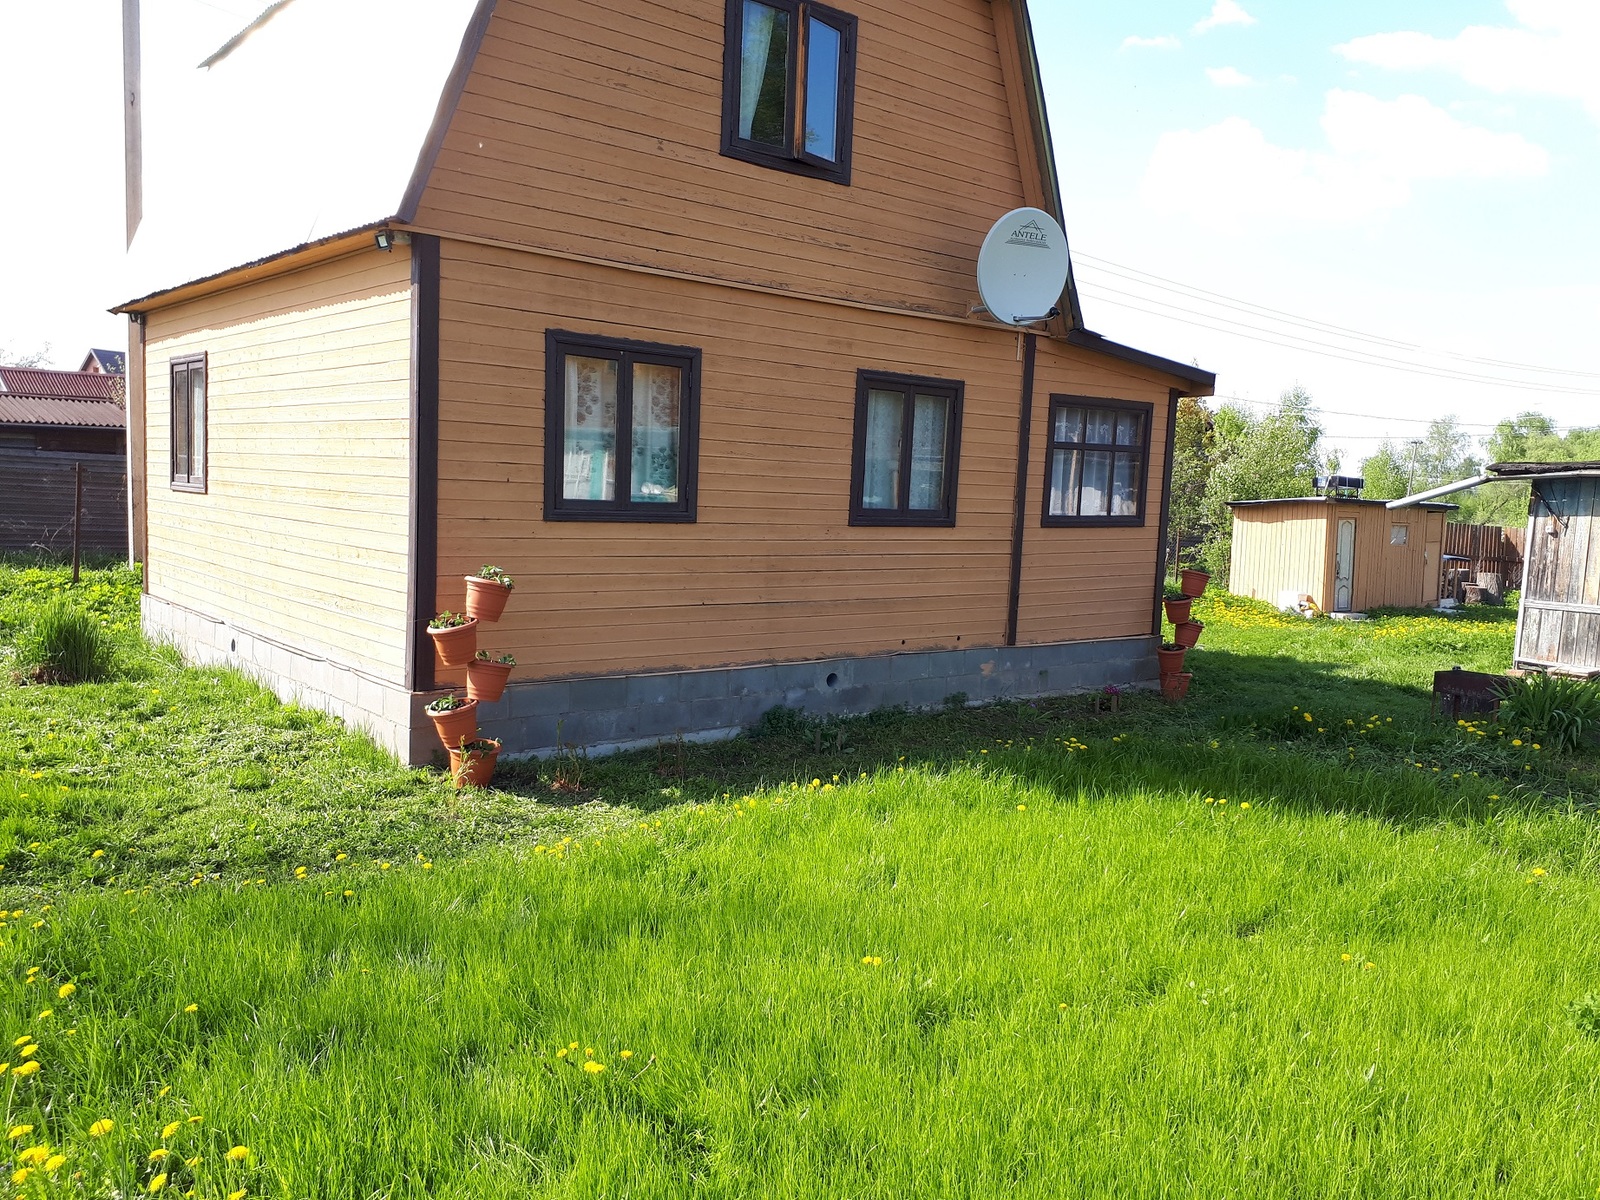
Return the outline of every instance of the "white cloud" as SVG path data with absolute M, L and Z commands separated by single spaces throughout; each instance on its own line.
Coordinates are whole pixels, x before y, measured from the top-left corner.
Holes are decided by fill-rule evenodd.
M 1151 37 L 1144 37 L 1136 35 L 1129 35 L 1121 44 L 1121 48 L 1143 48 L 1174 49 L 1182 45 L 1177 37 L 1169 35 L 1162 35 Z
M 1336 224 L 1355 222 L 1397 209 L 1411 200 L 1413 183 L 1426 180 L 1520 178 L 1543 175 L 1548 169 L 1547 151 L 1514 133 L 1502 133 L 1467 124 L 1419 96 L 1406 95 L 1389 102 L 1360 92 L 1329 91 L 1321 123 L 1328 147 L 1316 151 L 1276 146 L 1248 120 L 1234 116 L 1201 131 L 1171 131 L 1160 137 L 1142 182 L 1142 201 L 1155 212 L 1186 214 L 1204 226 L 1232 230 L 1262 218 L 1279 218 L 1301 223 Z
M 1249 26 L 1257 23 L 1257 19 L 1244 10 L 1236 0 L 1215 0 L 1210 15 L 1193 26 L 1192 32 L 1198 35 L 1220 26 L 1231 25 Z
M 1219 68 L 1206 68 L 1206 74 L 1212 84 L 1218 87 L 1228 88 L 1250 87 L 1255 81 L 1231 65 Z
M 1469 26 L 1451 39 L 1416 32 L 1394 32 L 1363 36 L 1333 48 L 1348 60 L 1395 70 L 1446 69 L 1470 83 L 1498 94 L 1515 93 L 1555 96 L 1580 101 L 1593 119 L 1600 123 L 1600 41 L 1600 5 L 1591 0 L 1508 0 L 1508 8 L 1520 27 Z

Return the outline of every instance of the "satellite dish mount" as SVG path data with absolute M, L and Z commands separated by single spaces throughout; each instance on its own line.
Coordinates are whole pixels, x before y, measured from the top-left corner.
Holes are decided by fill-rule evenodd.
M 972 312 L 985 311 L 1002 323 L 1019 329 L 1046 321 L 1060 314 L 1059 302 L 1066 284 L 1070 263 L 1065 233 L 1054 217 L 1038 208 L 1024 207 L 1008 213 L 995 223 L 984 240 L 978 257 L 977 282 L 983 304 Z

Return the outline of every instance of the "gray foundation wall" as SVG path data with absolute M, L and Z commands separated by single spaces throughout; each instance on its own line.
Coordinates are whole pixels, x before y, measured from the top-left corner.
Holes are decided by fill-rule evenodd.
M 431 725 L 421 713 L 421 701 L 401 685 L 379 679 L 369 673 L 306 652 L 172 602 L 146 594 L 141 597 L 141 623 L 146 634 L 153 639 L 174 645 L 190 663 L 233 667 L 261 683 L 285 701 L 324 711 L 341 718 L 350 728 L 366 731 L 377 743 L 403 760 L 414 761 L 413 730 L 419 722 L 431 733 Z
M 481 735 L 503 740 L 507 755 L 549 755 L 563 744 L 584 747 L 591 755 L 650 746 L 664 739 L 712 740 L 735 735 L 779 704 L 817 716 L 860 714 L 885 706 L 940 707 L 951 694 L 965 693 L 969 702 L 1048 696 L 1119 686 L 1155 686 L 1158 679 L 1157 638 L 1140 637 L 1034 646 L 903 653 L 791 663 L 510 684 L 499 703 L 478 705 Z

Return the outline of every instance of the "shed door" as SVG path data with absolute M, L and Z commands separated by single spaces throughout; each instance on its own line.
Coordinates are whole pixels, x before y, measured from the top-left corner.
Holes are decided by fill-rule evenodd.
M 1336 551 L 1333 612 L 1350 612 L 1352 607 L 1352 596 L 1356 523 L 1353 519 L 1341 519 L 1338 524 Z
M 1420 603 L 1425 606 L 1433 605 L 1439 598 L 1441 591 L 1440 563 L 1442 546 L 1440 540 L 1429 539 L 1425 545 L 1423 567 L 1423 588 Z

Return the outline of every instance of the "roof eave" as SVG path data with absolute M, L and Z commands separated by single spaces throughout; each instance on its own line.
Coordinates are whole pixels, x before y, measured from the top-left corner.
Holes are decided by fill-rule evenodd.
M 1209 396 L 1214 394 L 1216 377 L 1214 373 L 1115 342 L 1087 329 L 1079 327 L 1068 330 L 1066 337 L 1068 344 L 1158 371 L 1181 380 L 1190 390 L 1185 393 L 1194 396 Z

